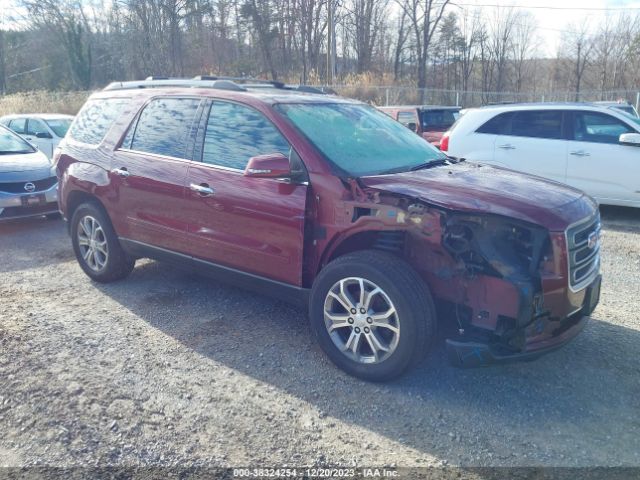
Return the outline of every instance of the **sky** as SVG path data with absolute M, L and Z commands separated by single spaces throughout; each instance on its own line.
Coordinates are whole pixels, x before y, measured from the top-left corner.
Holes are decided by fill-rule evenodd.
M 640 14 L 640 0 L 510 0 L 452 0 L 453 3 L 464 9 L 474 9 L 473 5 L 482 6 L 482 11 L 489 15 L 497 9 L 491 5 L 500 5 L 501 7 L 516 6 L 520 9 L 528 11 L 535 17 L 541 42 L 540 51 L 541 56 L 555 56 L 562 37 L 563 31 L 571 30 L 572 26 L 586 24 L 590 30 L 594 31 L 599 23 L 608 16 L 617 19 L 622 13 L 633 14 Z

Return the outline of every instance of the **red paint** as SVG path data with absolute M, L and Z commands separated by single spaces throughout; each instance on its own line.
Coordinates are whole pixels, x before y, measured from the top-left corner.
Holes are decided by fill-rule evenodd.
M 572 293 L 568 288 L 565 228 L 593 213 L 597 205 L 581 192 L 548 181 L 501 169 L 464 163 L 399 174 L 367 177 L 346 182 L 335 176 L 325 159 L 272 105 L 282 102 L 350 102 L 334 97 L 280 93 L 275 94 L 191 88 L 146 89 L 100 92 L 91 97 L 129 97 L 130 105 L 116 121 L 99 147 L 90 147 L 66 139 L 56 167 L 60 181 L 60 205 L 67 218 L 77 195 L 91 196 L 105 207 L 119 236 L 149 244 L 289 284 L 309 288 L 324 265 L 348 248 L 371 248 L 366 240 L 382 230 L 405 233 L 404 259 L 420 273 L 436 298 L 470 307 L 473 325 L 490 331 L 495 328 L 498 316 L 515 317 L 518 309 L 518 291 L 505 279 L 483 275 L 465 276 L 461 266 L 442 245 L 443 223 L 450 212 L 474 215 L 495 215 L 541 226 L 549 230 L 553 255 L 541 274 L 543 302 L 556 320 L 567 316 L 581 306 L 585 292 Z M 173 95 L 231 100 L 256 109 L 272 121 L 302 159 L 308 173 L 308 184 L 297 184 L 206 164 L 119 150 L 118 145 L 141 106 L 153 97 Z M 251 159 L 248 166 L 257 170 L 272 170 L 277 177 L 283 173 L 282 157 L 268 155 Z M 553 339 L 550 328 L 530 339 L 540 346 L 564 341 L 569 334 Z M 212 196 L 204 196 L 191 188 L 192 184 L 214 189 Z M 121 177 L 111 171 L 126 168 L 130 176 Z M 356 210 L 367 212 L 354 221 Z

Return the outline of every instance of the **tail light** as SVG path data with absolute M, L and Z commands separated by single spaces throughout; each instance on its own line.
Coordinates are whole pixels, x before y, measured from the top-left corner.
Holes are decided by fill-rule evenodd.
M 447 152 L 449 147 L 449 137 L 447 133 L 445 133 L 442 138 L 440 144 L 440 150 L 444 152 Z

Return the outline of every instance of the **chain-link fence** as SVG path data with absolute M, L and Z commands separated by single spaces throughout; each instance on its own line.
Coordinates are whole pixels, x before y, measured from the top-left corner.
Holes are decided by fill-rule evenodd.
M 412 87 L 394 86 L 376 86 L 338 85 L 336 86 L 328 87 L 340 95 L 357 99 L 377 105 L 406 105 L 410 104 L 455 105 L 463 107 L 475 107 L 485 105 L 502 103 L 543 102 L 571 102 L 578 101 L 583 102 L 606 101 L 626 101 L 635 106 L 640 108 L 640 89 L 605 91 L 561 92 L 492 92 L 437 89 L 420 89 Z

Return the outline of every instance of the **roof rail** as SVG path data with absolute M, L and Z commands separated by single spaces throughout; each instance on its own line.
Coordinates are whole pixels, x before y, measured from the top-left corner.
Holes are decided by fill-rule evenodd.
M 273 86 L 277 88 L 282 88 L 285 84 L 281 82 L 274 80 L 260 79 L 249 77 L 220 76 L 204 75 L 200 75 L 193 77 L 193 80 L 207 81 L 214 80 L 224 80 L 242 83 L 265 84 Z
M 200 75 L 189 79 L 158 76 L 149 76 L 145 80 L 137 81 L 113 82 L 103 89 L 107 91 L 112 90 L 135 89 L 142 88 L 177 87 L 202 88 L 211 88 L 235 91 L 246 91 L 250 88 L 273 88 L 307 93 L 322 94 L 327 94 L 321 87 L 316 87 L 305 85 L 292 85 L 277 81 L 244 77 L 217 76 L 205 75 Z
M 246 91 L 247 89 L 240 85 L 232 81 L 226 80 L 209 80 L 205 81 L 190 79 L 148 77 L 146 80 L 138 81 L 113 82 L 104 88 L 105 91 L 144 88 L 178 87 L 201 88 L 211 88 L 236 91 Z

